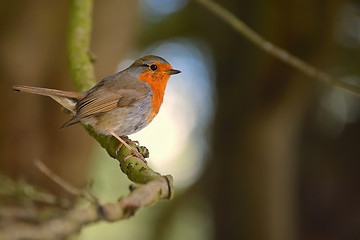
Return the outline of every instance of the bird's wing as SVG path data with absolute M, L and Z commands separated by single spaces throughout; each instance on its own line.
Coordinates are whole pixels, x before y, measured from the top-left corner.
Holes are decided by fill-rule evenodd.
M 87 95 L 81 100 L 77 103 L 76 108 L 76 115 L 69 121 L 62 126 L 62 128 L 72 125 L 79 122 L 84 118 L 91 116 L 96 116 L 110 111 L 116 108 L 120 108 L 130 106 L 144 99 L 149 93 L 149 92 L 145 84 L 137 84 L 137 85 L 129 87 L 116 90 L 113 86 L 102 86 L 93 91 L 89 91 Z

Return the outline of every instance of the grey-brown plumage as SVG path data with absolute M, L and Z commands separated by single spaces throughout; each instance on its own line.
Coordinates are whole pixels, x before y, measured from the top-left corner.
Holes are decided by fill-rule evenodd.
M 169 76 L 181 72 L 177 70 L 173 70 L 169 63 L 161 57 L 151 55 L 138 59 L 128 68 L 105 78 L 99 82 L 92 88 L 87 91 L 81 93 L 18 85 L 13 87 L 14 90 L 49 96 L 73 113 L 72 118 L 61 127 L 66 127 L 80 122 L 91 125 L 96 132 L 109 135 L 115 133 L 119 136 L 125 136 L 137 132 L 149 124 L 158 111 L 158 109 L 161 105 L 166 84 Z M 153 95 L 155 90 L 156 96 Z

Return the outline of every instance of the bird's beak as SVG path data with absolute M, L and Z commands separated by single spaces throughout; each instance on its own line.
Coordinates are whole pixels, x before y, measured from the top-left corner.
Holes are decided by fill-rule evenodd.
M 182 72 L 179 70 L 172 69 L 170 70 L 164 71 L 165 73 L 169 75 L 172 75 L 177 74 Z

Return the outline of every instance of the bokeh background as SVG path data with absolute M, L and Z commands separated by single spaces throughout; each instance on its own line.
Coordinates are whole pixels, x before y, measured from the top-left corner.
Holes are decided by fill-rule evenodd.
M 360 120 L 360 97 L 347 91 L 318 83 L 260 50 L 194 0 L 98 0 L 94 2 L 91 51 L 96 56 L 95 69 L 98 80 L 128 66 L 135 59 L 147 54 L 160 55 L 169 61 L 174 68 L 182 70 L 181 74 L 171 77 L 160 113 L 150 126 L 131 137 L 150 149 L 149 165 L 156 171 L 174 176 L 176 190 L 174 200 L 158 202 L 155 206 L 139 211 L 133 219 L 112 223 L 100 223 L 84 228 L 73 240 L 118 239 L 189 239 L 260 239 L 269 240 L 304 239 L 313 240 L 360 239 Z M 69 90 L 73 90 L 66 58 L 66 46 L 69 5 L 67 1 L 26 0 L 12 1 L 0 0 L 0 172 L 9 176 L 41 186 L 61 197 L 69 196 L 33 166 L 33 160 L 41 159 L 49 168 L 79 188 L 92 180 L 94 192 L 102 202 L 114 201 L 128 192 L 129 180 L 121 173 L 115 161 L 78 125 L 62 130 L 58 128 L 70 117 L 62 113 L 55 102 L 43 97 L 12 92 L 11 85 L 22 84 Z M 225 0 L 217 2 L 231 11 L 264 37 L 340 80 L 360 86 L 359 54 L 360 50 L 360 6 L 358 1 L 336 0 L 256 0 L 250 1 Z

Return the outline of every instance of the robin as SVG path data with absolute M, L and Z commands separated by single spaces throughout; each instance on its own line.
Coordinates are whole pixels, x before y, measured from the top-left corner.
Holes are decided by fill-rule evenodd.
M 158 113 L 163 101 L 165 90 L 169 77 L 180 72 L 179 70 L 175 70 L 165 59 L 153 55 L 149 55 L 136 60 L 131 66 L 124 70 L 109 76 L 103 79 L 92 88 L 84 92 L 73 92 L 51 89 L 19 85 L 13 86 L 13 90 L 49 96 L 73 113 L 73 117 L 60 128 L 64 128 L 80 122 L 87 125 L 91 125 L 96 132 L 102 134 L 111 135 L 118 139 L 120 143 L 116 151 L 117 152 L 123 144 L 135 155 L 146 162 L 142 156 L 125 142 L 129 139 L 125 136 L 135 133 L 147 126 L 154 118 Z

